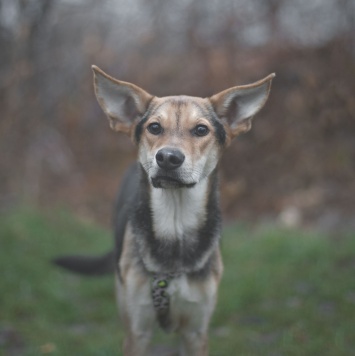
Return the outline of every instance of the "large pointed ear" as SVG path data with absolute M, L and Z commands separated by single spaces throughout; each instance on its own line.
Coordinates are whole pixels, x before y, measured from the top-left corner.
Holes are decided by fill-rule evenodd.
M 94 74 L 94 84 L 96 97 L 101 107 L 108 117 L 110 123 L 110 127 L 114 130 L 129 133 L 136 119 L 145 113 L 153 96 L 142 89 L 130 83 L 117 80 L 108 75 L 96 66 L 91 66 Z
M 210 99 L 214 109 L 218 116 L 226 125 L 231 137 L 232 138 L 241 133 L 246 132 L 251 129 L 251 119 L 264 105 L 268 97 L 270 90 L 272 80 L 275 76 L 275 74 L 270 74 L 269 76 L 257 82 L 247 85 L 233 87 L 212 96 Z

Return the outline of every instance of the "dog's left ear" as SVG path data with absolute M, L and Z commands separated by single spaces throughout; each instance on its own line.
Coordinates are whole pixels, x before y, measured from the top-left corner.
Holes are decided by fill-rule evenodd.
M 275 74 L 270 74 L 269 76 L 257 82 L 247 85 L 233 87 L 212 96 L 210 99 L 214 109 L 218 116 L 226 125 L 231 138 L 233 138 L 237 135 L 249 131 L 251 127 L 251 119 L 263 106 L 267 100 L 270 91 L 272 79 L 275 77 Z
M 93 64 L 92 69 L 94 73 L 94 84 L 96 97 L 101 107 L 108 117 L 110 123 L 110 127 L 114 130 L 126 133 L 130 133 L 131 129 L 138 118 L 145 113 L 153 96 L 137 86 L 127 82 L 120 81 L 108 75 Z

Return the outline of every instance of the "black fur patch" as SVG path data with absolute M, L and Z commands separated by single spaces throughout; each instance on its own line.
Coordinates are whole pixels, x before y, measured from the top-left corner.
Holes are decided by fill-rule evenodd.
M 215 129 L 215 133 L 217 140 L 220 145 L 224 145 L 226 140 L 226 133 L 224 128 L 222 124 L 213 110 L 212 113 L 214 113 L 210 116 L 212 116 L 212 123 Z
M 148 109 L 145 114 L 144 114 L 142 118 L 137 125 L 135 129 L 135 140 L 137 144 L 140 142 L 140 139 L 142 135 L 143 131 L 143 127 L 146 122 L 148 119 L 150 115 L 150 110 Z
M 132 164 L 124 175 L 122 179 L 120 188 L 116 200 L 114 212 L 113 220 L 115 243 L 115 265 L 117 269 L 119 269 L 119 261 L 121 256 L 123 245 L 123 241 L 126 228 L 135 197 L 136 192 L 139 187 L 139 171 L 140 169 L 137 163 Z M 118 270 L 119 274 L 120 277 L 120 271 Z

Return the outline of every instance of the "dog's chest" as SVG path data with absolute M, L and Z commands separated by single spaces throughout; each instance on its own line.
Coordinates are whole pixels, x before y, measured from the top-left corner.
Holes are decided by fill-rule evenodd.
M 185 275 L 179 277 L 172 280 L 167 291 L 170 299 L 170 313 L 173 324 L 173 328 L 183 327 L 183 323 L 187 322 L 191 325 L 197 320 L 203 319 L 203 316 L 208 314 L 213 307 L 216 299 L 217 286 L 213 279 L 210 278 L 202 282 L 192 281 Z
M 207 181 L 203 181 L 191 189 L 176 190 L 162 189 L 153 189 L 151 196 L 151 207 L 154 233 L 158 238 L 170 240 L 173 239 L 181 239 L 185 236 L 192 235 L 205 220 L 206 212 Z
M 198 303 L 201 299 L 201 291 L 196 284 L 190 282 L 187 276 L 184 274 L 180 276 L 172 279 L 169 283 L 169 287 L 167 288 L 167 292 L 169 296 L 174 307 L 177 308 L 181 305 L 186 305 L 186 303 Z

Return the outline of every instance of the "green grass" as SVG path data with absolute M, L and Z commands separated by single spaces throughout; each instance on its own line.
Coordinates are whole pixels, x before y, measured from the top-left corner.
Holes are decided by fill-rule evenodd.
M 355 317 L 355 233 L 349 233 L 333 238 L 310 233 L 266 227 L 252 230 L 246 227 L 235 226 L 225 229 L 222 249 L 225 266 L 225 272 L 220 289 L 219 300 L 210 328 L 210 354 L 215 356 L 246 355 L 354 355 L 355 343 L 354 333 Z M 85 278 L 65 273 L 48 263 L 53 257 L 71 252 L 91 253 L 95 254 L 107 251 L 112 244 L 110 232 L 74 218 L 68 213 L 55 211 L 44 213 L 28 210 L 23 210 L 0 217 L 0 355 L 118 355 L 123 336 L 123 330 L 117 316 L 112 277 L 96 278 Z

